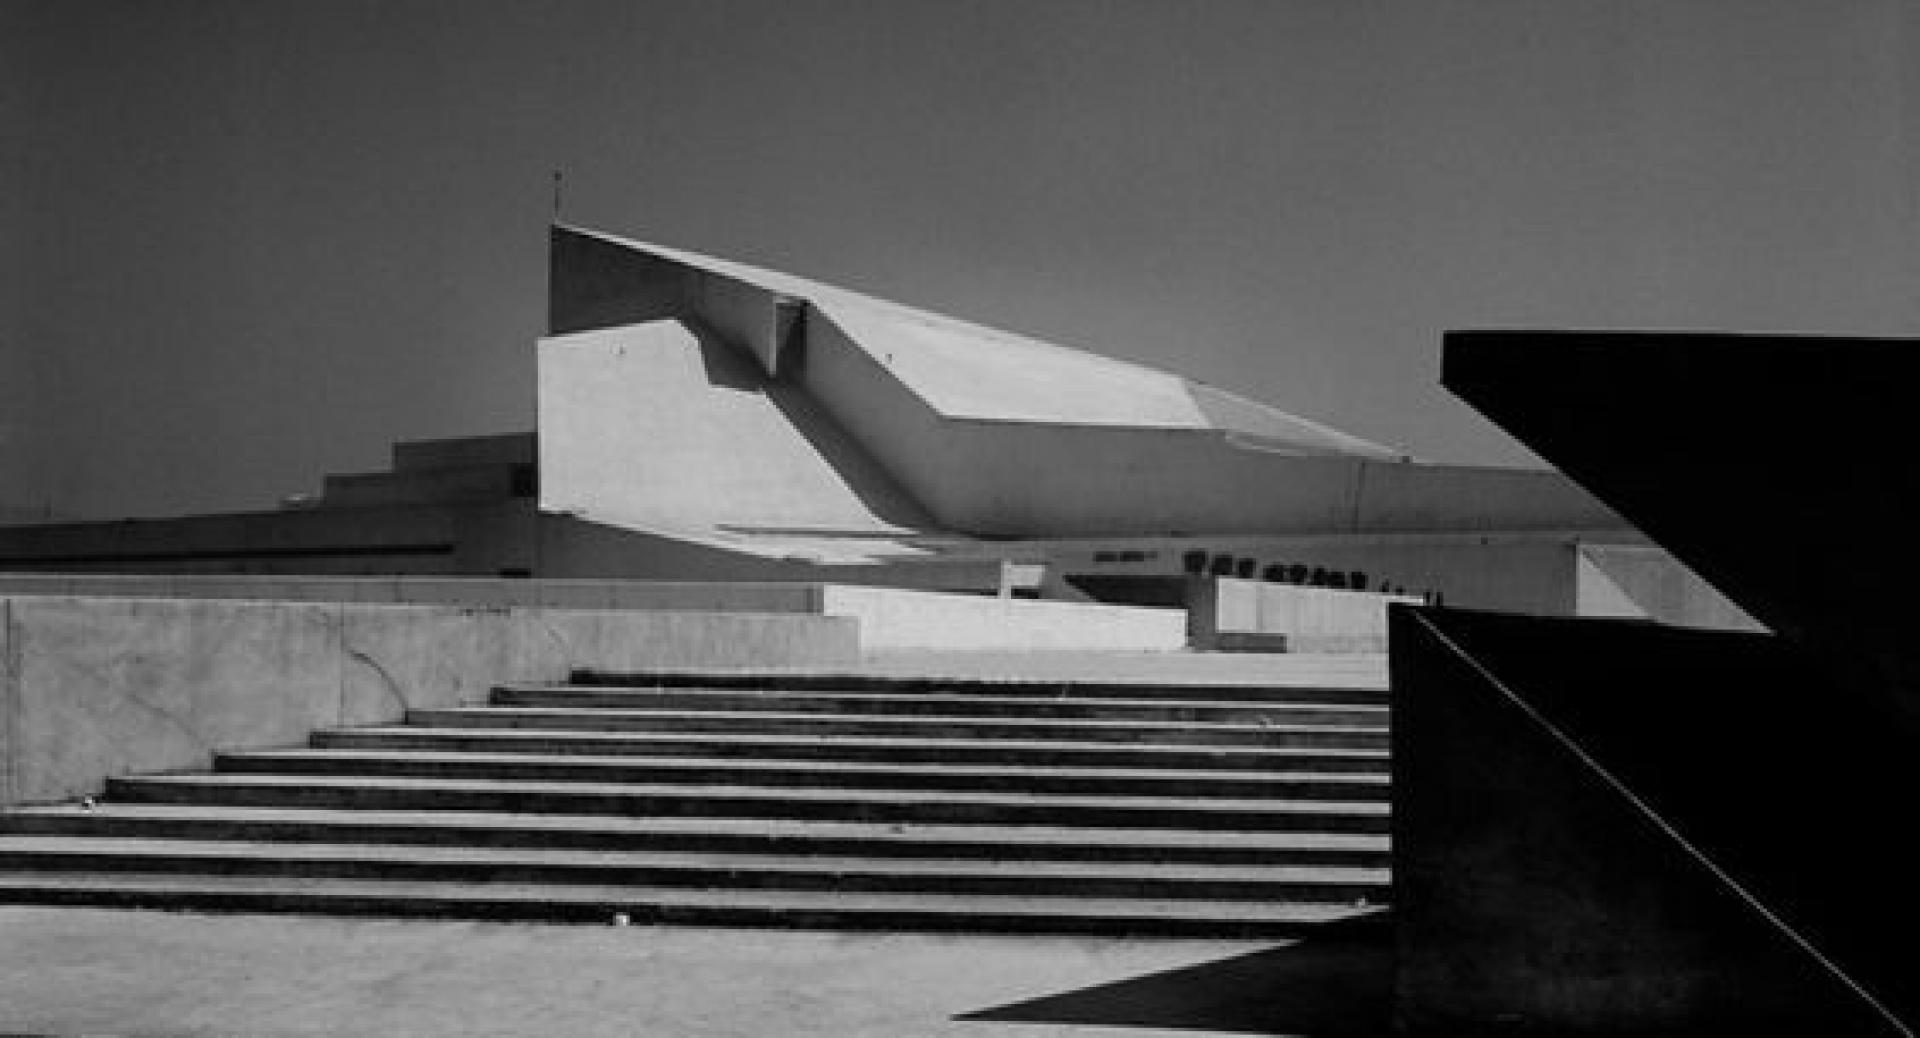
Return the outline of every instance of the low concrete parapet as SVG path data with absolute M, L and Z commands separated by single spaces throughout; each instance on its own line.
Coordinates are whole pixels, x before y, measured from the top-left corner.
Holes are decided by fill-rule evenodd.
M 470 607 L 710 613 L 756 613 L 847 617 L 858 623 L 860 646 L 866 650 L 937 649 L 1171 650 L 1185 647 L 1182 610 L 1021 599 L 876 586 L 803 582 L 662 581 L 427 577 L 49 574 L 0 574 L 0 595 L 194 599 L 297 603 L 400 604 Z
M 0 804 L 55 801 L 93 794 L 107 776 L 205 768 L 216 750 L 297 744 L 320 726 L 394 723 L 409 709 L 478 701 L 498 681 L 562 681 L 572 669 L 847 664 L 859 658 L 855 621 L 818 615 L 558 609 L 528 607 L 52 597 L 0 597 Z
M 863 651 L 923 649 L 964 650 L 1179 650 L 1186 646 L 1186 616 L 1183 610 L 925 592 L 849 585 L 825 585 L 822 608 L 827 615 L 856 619 Z

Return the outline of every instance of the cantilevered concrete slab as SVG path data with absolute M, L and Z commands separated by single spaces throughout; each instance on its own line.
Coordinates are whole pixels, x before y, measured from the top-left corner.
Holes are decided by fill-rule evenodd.
M 746 550 L 812 552 L 824 559 L 875 555 L 920 535 L 962 552 L 968 539 L 1542 529 L 1619 529 L 1619 518 L 1554 473 L 1418 464 L 1394 450 L 1172 374 L 916 310 L 784 274 L 590 231 L 554 229 L 552 330 L 542 347 L 541 506 L 649 531 L 724 531 Z M 823 547 L 822 538 L 865 542 L 857 549 Z M 727 395 L 761 395 L 751 406 Z M 622 405 L 645 414 L 618 418 Z

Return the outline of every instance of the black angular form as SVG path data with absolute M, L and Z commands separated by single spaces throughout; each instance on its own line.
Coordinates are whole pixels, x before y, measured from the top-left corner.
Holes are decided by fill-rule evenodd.
M 1920 782 L 1920 649 L 1913 640 L 1920 565 L 1906 538 L 1920 477 L 1905 399 L 1920 372 L 1920 341 L 1689 333 L 1461 332 L 1447 335 L 1443 383 L 1548 459 L 1777 633 L 1739 636 L 1626 623 L 1399 609 L 1392 620 L 1399 1018 L 1411 1034 L 1912 1034 L 1920 1019 L 1920 982 L 1904 944 L 1920 922 L 1903 809 Z
M 1910 544 L 1920 486 L 1920 434 L 1916 434 L 1914 394 L 1920 383 L 1920 340 L 1698 333 L 1480 331 L 1447 334 L 1442 383 L 1619 512 L 1763 623 L 1819 655 L 1878 711 L 1920 734 L 1920 557 Z
M 1898 1035 L 1920 1005 L 1906 942 L 1920 920 L 1920 902 L 1909 881 L 1920 861 L 1901 831 L 1905 794 L 1920 776 L 1899 732 L 1858 727 L 1820 695 L 1821 676 L 1776 637 L 1682 630 L 1635 622 L 1562 620 L 1396 606 L 1392 620 L 1395 904 L 1398 952 L 1397 1009 L 1404 1033 L 1600 1035 Z

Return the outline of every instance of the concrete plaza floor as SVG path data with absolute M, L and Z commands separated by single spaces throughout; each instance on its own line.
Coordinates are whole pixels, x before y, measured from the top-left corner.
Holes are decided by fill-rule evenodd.
M 1386 945 L 1377 935 L 1265 943 L 947 936 L 347 919 L 296 916 L 198 915 L 91 909 L 0 907 L 0 1035 L 177 1036 L 462 1035 L 850 1038 L 1156 1038 L 1259 1034 L 1354 1038 L 1383 1034 L 1388 978 Z

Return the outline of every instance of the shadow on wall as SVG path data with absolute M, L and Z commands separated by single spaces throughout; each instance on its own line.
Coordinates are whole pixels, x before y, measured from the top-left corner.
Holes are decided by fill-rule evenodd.
M 805 390 L 764 375 L 744 347 L 730 345 L 706 322 L 696 319 L 683 322 L 696 339 L 710 386 L 762 395 L 821 460 L 829 466 L 845 488 L 881 522 L 916 530 L 931 530 L 938 527 L 932 516 Z
M 1390 1034 L 1390 998 L 1392 986 L 1391 928 L 1384 914 L 1326 926 L 1311 936 L 1281 946 L 1170 971 L 1160 972 L 955 1016 L 962 1021 L 1222 1031 L 1255 1035 L 1290 1035 L 1305 1038 L 1383 1038 Z

